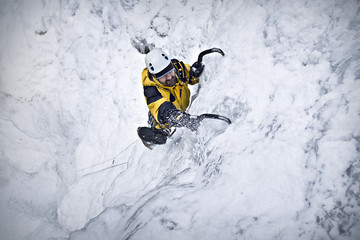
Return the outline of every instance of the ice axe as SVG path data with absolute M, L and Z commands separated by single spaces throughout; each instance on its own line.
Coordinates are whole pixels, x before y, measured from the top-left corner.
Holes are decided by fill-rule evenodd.
M 216 52 L 219 53 L 223 56 L 226 54 L 219 48 L 212 48 L 202 51 L 198 56 L 198 60 L 191 66 L 192 72 L 198 73 L 196 72 L 200 70 L 200 75 L 202 71 L 204 67 L 204 65 L 202 63 L 203 57 L 208 54 Z M 196 118 L 198 119 L 197 120 L 201 122 L 203 120 L 207 118 L 208 119 L 216 119 L 221 120 L 229 124 L 231 124 L 232 123 L 230 119 L 224 116 L 216 114 L 204 113 L 206 114 L 202 114 Z M 195 99 L 198 93 L 198 91 L 193 97 L 191 103 Z
M 202 63 L 203 57 L 208 54 L 215 52 L 217 52 L 221 54 L 223 56 L 225 55 L 223 51 L 219 48 L 213 48 L 202 51 L 198 56 L 198 60 L 191 66 L 191 72 L 190 72 L 192 76 L 199 77 L 201 74 L 205 66 Z
M 233 123 L 232 122 L 230 119 L 224 116 L 216 114 L 204 113 L 206 114 L 201 114 L 201 115 L 197 117 L 197 120 L 201 121 L 207 118 L 210 119 L 216 119 L 221 120 L 229 124 Z
M 217 52 L 219 53 L 223 56 L 225 55 L 223 51 L 219 48 L 210 48 L 212 49 L 208 49 L 201 52 L 198 56 L 198 60 L 197 62 L 201 63 L 204 56 L 211 53 Z

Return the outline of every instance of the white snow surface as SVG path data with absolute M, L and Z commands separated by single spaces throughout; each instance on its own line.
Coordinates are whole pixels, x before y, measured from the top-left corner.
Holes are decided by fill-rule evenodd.
M 223 0 L 183 0 L 179 1 L 151 0 L 72 0 L 62 1 L 40 0 L 3 0 L 0 4 L 0 192 L 0 240 L 79 239 L 157 239 L 187 240 L 248 239 L 360 239 L 360 2 L 356 0 Z M 188 112 L 194 115 L 213 113 L 230 117 L 232 125 L 216 120 L 205 120 L 196 132 L 179 128 L 168 143 L 148 150 L 137 137 L 136 128 L 147 125 L 147 108 L 141 83 L 141 71 L 145 67 L 143 50 L 145 45 L 163 48 L 171 56 L 190 64 L 196 61 L 198 54 L 205 49 L 217 47 L 225 51 L 225 56 L 213 53 L 204 57 L 205 70 L 198 85 L 192 87 L 193 100 Z

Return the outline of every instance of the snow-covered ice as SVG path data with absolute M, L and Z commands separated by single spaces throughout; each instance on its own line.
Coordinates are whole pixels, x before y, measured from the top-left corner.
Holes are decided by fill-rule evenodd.
M 0 192 L 0 240 L 78 239 L 207 239 L 360 239 L 360 2 L 355 0 L 290 0 L 250 1 L 190 0 L 174 1 L 136 0 L 132 1 L 80 0 L 55 1 L 45 0 L 14 1 L 6 0 L 0 2 Z M 197 132 L 179 128 L 168 143 L 149 151 L 137 137 L 136 128 L 147 124 L 147 110 L 141 83 L 141 72 L 144 66 L 144 46 L 161 47 L 173 57 L 190 64 L 194 62 L 201 51 L 213 47 L 220 47 L 225 53 L 224 57 L 215 53 L 204 57 L 205 70 L 199 85 L 192 87 L 193 100 L 188 112 L 192 114 L 213 113 L 229 117 L 233 123 L 229 125 L 216 120 L 205 120 Z

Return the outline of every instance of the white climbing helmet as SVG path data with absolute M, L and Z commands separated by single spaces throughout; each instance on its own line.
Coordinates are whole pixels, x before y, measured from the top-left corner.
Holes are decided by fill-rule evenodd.
M 158 48 L 155 48 L 152 50 L 146 55 L 145 60 L 146 65 L 150 73 L 152 74 L 158 79 L 162 77 L 171 72 L 174 68 L 172 64 L 170 59 L 165 52 Z

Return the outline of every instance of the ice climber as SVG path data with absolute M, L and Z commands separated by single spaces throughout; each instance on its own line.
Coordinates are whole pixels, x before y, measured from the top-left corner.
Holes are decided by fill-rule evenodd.
M 170 127 L 186 127 L 193 131 L 197 129 L 200 123 L 198 119 L 185 112 L 190 103 L 190 92 L 188 85 L 197 84 L 204 68 L 203 64 L 199 62 L 195 62 L 192 66 L 176 59 L 170 59 L 168 55 L 162 50 L 158 48 L 154 48 L 145 57 L 146 68 L 142 72 L 142 81 L 145 99 L 149 110 L 149 117 L 148 122 L 151 127 L 139 127 L 137 131 L 139 136 L 143 142 L 145 146 L 150 147 L 156 144 L 165 144 L 171 133 Z

